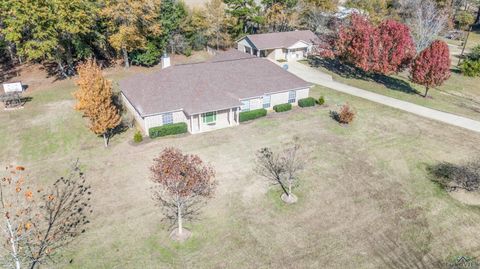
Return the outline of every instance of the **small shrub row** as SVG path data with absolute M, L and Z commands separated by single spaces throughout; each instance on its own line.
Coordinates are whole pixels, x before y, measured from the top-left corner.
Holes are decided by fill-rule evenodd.
M 170 124 L 157 127 L 150 128 L 149 131 L 149 137 L 152 138 L 160 137 L 170 135 L 179 134 L 188 132 L 188 128 L 186 123 L 182 122 L 180 123 Z
M 274 111 L 277 112 L 283 112 L 291 110 L 292 106 L 290 103 L 284 103 L 286 104 L 281 104 L 273 106 Z
M 308 97 L 308 98 L 299 99 L 298 101 L 298 105 L 301 107 L 308 107 L 315 106 L 315 104 L 316 100 L 312 97 Z
M 239 121 L 242 122 L 252 120 L 257 118 L 266 116 L 267 114 L 267 110 L 262 108 L 262 109 L 251 110 L 251 111 L 240 112 L 239 117 Z

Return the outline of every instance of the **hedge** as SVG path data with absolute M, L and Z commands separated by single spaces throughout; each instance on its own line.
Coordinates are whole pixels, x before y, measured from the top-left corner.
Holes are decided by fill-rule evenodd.
M 272 108 L 276 111 L 274 112 L 284 112 L 290 110 L 291 110 L 292 106 L 290 103 L 287 103 L 283 104 L 276 105 Z
M 183 122 L 180 123 L 170 124 L 157 127 L 150 128 L 149 131 L 149 137 L 152 138 L 160 137 L 164 136 L 177 134 L 186 133 L 188 130 L 187 124 Z
M 262 109 L 251 110 L 251 111 L 240 112 L 239 117 L 239 121 L 242 122 L 255 119 L 261 117 L 263 117 L 267 115 L 267 110 L 262 108 Z
M 310 107 L 315 105 L 315 99 L 313 97 L 309 97 L 307 98 L 299 99 L 298 101 L 298 105 L 301 107 Z

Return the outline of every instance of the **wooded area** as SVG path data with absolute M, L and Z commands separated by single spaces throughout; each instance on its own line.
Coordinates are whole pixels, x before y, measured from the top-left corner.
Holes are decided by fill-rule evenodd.
M 339 4 L 337 0 L 264 0 L 259 4 L 252 0 L 210 0 L 202 7 L 190 8 L 181 1 L 169 0 L 20 0 L 0 0 L 0 54 L 3 64 L 17 65 L 27 61 L 55 63 L 57 67 L 56 73 L 64 77 L 74 75 L 76 64 L 92 56 L 108 65 L 121 58 L 127 68 L 130 64 L 150 66 L 157 64 L 161 55 L 166 52 L 190 55 L 192 51 L 204 49 L 207 45 L 219 49 L 230 47 L 236 39 L 246 34 L 301 29 L 309 29 L 320 35 L 332 28 L 332 20 Z M 395 19 L 410 26 L 412 33 L 416 39 L 427 36 L 427 40 L 416 42 L 419 50 L 428 46 L 434 40 L 428 39 L 430 35 L 420 31 L 426 29 L 435 34 L 446 28 L 451 28 L 455 25 L 461 28 L 479 20 L 480 0 L 437 0 L 433 1 L 407 0 L 348 0 L 344 6 L 355 8 L 368 15 L 371 21 L 376 24 L 387 18 Z

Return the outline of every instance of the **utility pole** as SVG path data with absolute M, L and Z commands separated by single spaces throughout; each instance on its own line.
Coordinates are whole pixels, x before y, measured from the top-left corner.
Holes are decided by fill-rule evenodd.
M 457 64 L 457 68 L 460 64 L 462 59 L 463 59 L 464 53 L 469 36 L 472 29 L 473 25 L 470 25 L 469 30 L 468 30 L 466 38 L 463 44 L 463 45 L 460 57 L 459 56 L 459 60 Z

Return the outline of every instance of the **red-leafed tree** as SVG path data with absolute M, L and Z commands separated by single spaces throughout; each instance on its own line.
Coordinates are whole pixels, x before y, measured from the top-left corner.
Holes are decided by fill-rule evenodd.
M 375 37 L 375 27 L 370 23 L 366 17 L 355 14 L 352 15 L 348 24 L 341 26 L 337 37 L 333 39 L 334 41 L 332 48 L 333 54 L 338 57 L 343 61 L 348 62 L 365 71 L 369 71 L 371 64 L 371 51 L 372 53 Z
M 407 26 L 393 20 L 385 20 L 376 28 L 366 17 L 356 14 L 351 16 L 349 23 L 341 27 L 336 38 L 334 38 L 332 49 L 334 55 L 338 57 L 343 61 L 350 63 L 364 71 L 378 73 L 388 75 L 401 71 L 410 64 L 415 55 L 415 46 Z M 323 54 L 328 56 L 329 53 L 327 49 Z
M 192 233 L 183 228 L 183 219 L 192 219 L 197 215 L 200 208 L 204 203 L 206 198 L 212 197 L 216 185 L 214 169 L 211 166 L 204 164 L 202 160 L 196 155 L 183 154 L 180 150 L 173 148 L 167 148 L 155 159 L 151 169 L 152 175 L 151 179 L 156 185 L 154 192 L 153 198 L 161 206 L 164 211 L 165 217 L 174 224 L 177 223 L 178 227 L 171 234 L 172 239 L 179 241 L 186 240 Z
M 415 46 L 408 27 L 403 24 L 393 20 L 385 20 L 375 29 L 376 33 L 374 36 L 376 40 L 372 51 L 373 56 L 372 69 L 373 72 L 389 75 L 393 73 L 397 73 L 403 70 L 410 65 L 411 61 L 414 59 L 416 52 Z
M 411 80 L 416 83 L 426 87 L 424 97 L 426 97 L 430 88 L 439 86 L 450 77 L 450 57 L 448 45 L 444 41 L 437 40 L 419 54 L 414 61 L 411 70 Z

